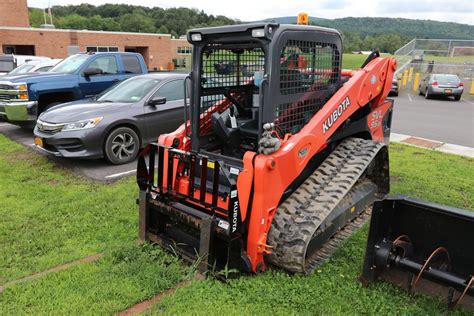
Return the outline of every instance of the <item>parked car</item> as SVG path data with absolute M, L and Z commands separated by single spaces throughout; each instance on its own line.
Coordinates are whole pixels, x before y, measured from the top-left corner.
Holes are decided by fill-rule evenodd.
M 399 88 L 398 81 L 397 79 L 393 79 L 391 89 L 389 93 L 389 96 L 398 96 L 399 94 Z
M 184 79 L 187 74 L 171 73 L 156 73 L 134 77 L 120 83 L 102 94 L 97 98 L 58 105 L 41 114 L 34 130 L 34 142 L 36 146 L 49 153 L 56 156 L 80 158 L 99 158 L 104 157 L 113 164 L 122 164 L 132 161 L 136 156 L 140 147 L 149 142 L 157 140 L 158 135 L 175 130 L 183 122 L 184 88 Z
M 46 61 L 51 59 L 48 57 L 41 56 L 21 55 L 7 54 L 5 55 L 0 55 L 0 77 L 6 75 L 11 71 L 27 62 L 32 61 Z
M 96 95 L 118 82 L 134 76 L 147 73 L 147 69 L 142 55 L 135 53 L 110 52 L 106 53 L 81 53 L 70 56 L 45 73 L 36 73 L 5 76 L 0 79 L 0 114 L 10 123 L 25 127 L 34 127 L 38 115 L 55 105 L 67 102 L 91 97 Z
M 38 72 L 47 72 L 50 70 L 57 64 L 62 60 L 60 59 L 52 59 L 48 60 L 39 60 L 29 61 L 14 69 L 7 74 L 7 76 L 9 76 L 27 73 Z
M 430 74 L 421 80 L 419 87 L 419 94 L 424 95 L 426 99 L 428 99 L 435 95 L 442 96 L 453 96 L 455 101 L 459 101 L 464 90 L 464 85 L 460 78 L 456 75 L 450 74 Z

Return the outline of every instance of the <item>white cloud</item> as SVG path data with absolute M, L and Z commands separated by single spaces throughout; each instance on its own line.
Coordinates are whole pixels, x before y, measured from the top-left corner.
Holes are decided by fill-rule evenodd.
M 305 12 L 312 16 L 332 19 L 351 16 L 360 17 L 368 16 L 373 17 L 398 17 L 416 19 L 427 19 L 470 24 L 474 24 L 474 0 L 456 0 L 455 3 L 448 1 L 442 2 L 431 0 L 338 0 L 307 0 L 299 1 L 277 0 L 249 0 L 227 1 L 218 2 L 214 0 L 175 0 L 171 1 L 161 0 L 149 0 L 140 2 L 131 0 L 27 0 L 30 7 L 45 7 L 49 5 L 62 5 L 86 3 L 97 5 L 108 3 L 138 4 L 152 7 L 157 6 L 166 8 L 173 7 L 182 7 L 199 8 L 210 14 L 227 16 L 245 21 L 257 20 L 274 17 L 295 15 L 300 12 Z

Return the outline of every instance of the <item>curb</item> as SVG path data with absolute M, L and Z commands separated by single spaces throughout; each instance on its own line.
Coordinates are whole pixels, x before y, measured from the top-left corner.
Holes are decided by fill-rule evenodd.
M 447 143 L 442 142 L 424 138 L 401 134 L 391 133 L 390 137 L 390 141 L 392 142 L 404 144 L 422 148 L 429 149 L 446 153 L 458 155 L 471 158 L 474 158 L 474 148 L 470 147 L 453 144 Z

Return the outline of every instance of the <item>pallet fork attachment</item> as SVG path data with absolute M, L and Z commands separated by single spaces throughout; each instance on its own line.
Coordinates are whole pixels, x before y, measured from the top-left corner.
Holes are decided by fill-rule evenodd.
M 474 238 L 474 212 L 454 208 L 403 196 L 395 196 L 374 203 L 362 275 L 359 280 L 366 285 L 379 279 L 393 283 L 406 289 L 411 292 L 420 292 L 445 299 L 450 309 L 459 305 L 474 310 L 474 249 L 472 245 Z

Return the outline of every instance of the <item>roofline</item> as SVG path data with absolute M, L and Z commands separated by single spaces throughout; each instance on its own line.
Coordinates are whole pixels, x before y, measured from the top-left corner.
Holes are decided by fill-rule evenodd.
M 76 32 L 81 33 L 104 34 L 119 34 L 124 35 L 147 36 L 156 36 L 171 37 L 171 34 L 151 33 L 126 32 L 101 31 L 87 30 L 62 29 L 51 29 L 43 28 L 21 27 L 16 27 L 0 26 L 0 30 L 10 30 L 23 31 L 46 32 Z
M 195 33 L 199 33 L 205 36 L 210 36 L 219 34 L 223 34 L 238 33 L 247 32 L 252 29 L 262 28 L 266 30 L 271 28 L 275 28 L 277 30 L 274 32 L 282 32 L 287 30 L 300 31 L 317 31 L 336 34 L 341 37 L 341 33 L 337 30 L 332 28 L 328 28 L 319 26 L 309 25 L 285 24 L 262 22 L 258 23 L 248 23 L 222 26 L 212 27 L 199 28 L 188 30 L 187 35 L 188 41 L 192 43 L 191 35 Z M 267 37 L 269 36 L 267 33 Z

